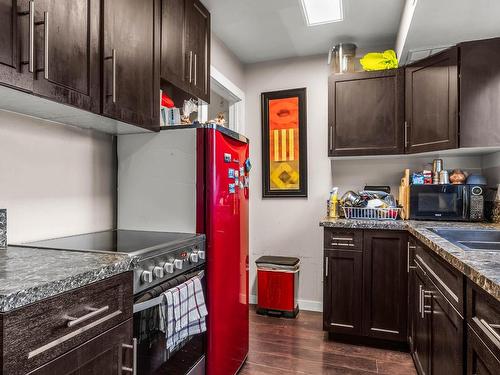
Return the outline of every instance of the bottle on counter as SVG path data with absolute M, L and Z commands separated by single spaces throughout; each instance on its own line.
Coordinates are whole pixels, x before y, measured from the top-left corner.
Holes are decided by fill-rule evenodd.
M 335 218 L 335 219 L 339 217 L 339 208 L 338 191 L 338 187 L 334 187 L 331 192 L 330 194 L 329 205 L 329 215 L 327 215 L 331 218 Z

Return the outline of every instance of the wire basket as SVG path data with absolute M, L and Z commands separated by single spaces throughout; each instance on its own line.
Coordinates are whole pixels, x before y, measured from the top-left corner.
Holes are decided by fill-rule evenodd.
M 353 219 L 376 220 L 396 220 L 400 213 L 401 208 L 376 208 L 356 207 L 352 207 L 342 206 L 346 219 Z

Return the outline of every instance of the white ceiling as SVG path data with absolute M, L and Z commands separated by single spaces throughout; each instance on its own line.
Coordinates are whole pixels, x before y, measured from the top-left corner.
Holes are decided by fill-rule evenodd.
M 212 30 L 238 57 L 244 63 L 252 63 L 283 58 L 312 55 L 324 53 L 326 55 L 332 45 L 341 42 L 353 42 L 363 51 L 393 48 L 405 0 L 343 0 L 344 21 L 310 27 L 306 25 L 299 0 L 201 0 L 211 12 Z
M 408 58 L 408 52 L 432 48 L 434 52 L 439 50 L 434 47 L 450 46 L 462 41 L 491 38 L 500 36 L 500 0 L 418 0 L 400 60 L 403 64 Z

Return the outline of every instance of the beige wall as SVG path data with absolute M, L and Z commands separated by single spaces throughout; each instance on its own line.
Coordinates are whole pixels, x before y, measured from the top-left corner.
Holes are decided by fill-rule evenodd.
M 109 229 L 113 227 L 114 219 L 114 173 L 112 136 L 48 122 L 7 112 L 0 111 L 0 208 L 8 208 L 8 239 L 10 243 L 22 242 L 78 233 Z

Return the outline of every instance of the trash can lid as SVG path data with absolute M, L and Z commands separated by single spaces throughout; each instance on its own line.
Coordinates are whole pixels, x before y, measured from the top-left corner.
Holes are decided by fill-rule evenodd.
M 292 267 L 296 266 L 299 262 L 299 258 L 294 257 L 272 256 L 262 256 L 256 260 L 256 265 L 263 264 L 276 265 L 281 266 Z

